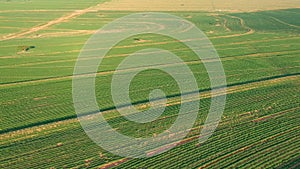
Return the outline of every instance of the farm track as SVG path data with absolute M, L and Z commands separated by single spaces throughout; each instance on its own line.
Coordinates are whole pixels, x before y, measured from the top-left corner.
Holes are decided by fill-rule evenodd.
M 225 17 L 223 20 L 224 20 L 223 24 L 223 28 L 224 27 L 226 31 L 231 32 L 231 30 L 227 25 L 228 21 Z
M 37 32 L 38 31 L 48 28 L 52 26 L 63 22 L 67 22 L 67 21 L 77 17 L 86 13 L 99 10 L 99 6 L 103 5 L 101 4 L 103 3 L 99 3 L 98 5 L 87 8 L 82 10 L 78 10 L 74 11 L 71 13 L 56 19 L 50 21 L 45 24 L 40 25 L 33 27 L 28 30 L 24 32 L 22 32 L 11 34 L 1 38 L 0 41 L 10 40 L 11 39 L 20 38 L 26 35 Z
M 53 166 L 83 168 L 87 168 L 91 160 L 91 168 L 131 168 L 147 166 L 176 168 L 180 165 L 186 165 L 190 168 L 204 167 L 219 168 L 219 166 L 231 168 L 242 167 L 248 168 L 273 167 L 281 165 L 280 159 L 287 160 L 296 158 L 299 140 L 296 136 L 300 129 L 297 125 L 298 113 L 300 108 L 298 103 L 293 100 L 297 94 L 293 87 L 299 84 L 300 73 L 297 69 L 299 64 L 296 55 L 300 53 L 296 46 L 300 36 L 293 34 L 277 34 L 273 32 L 261 32 L 259 26 L 251 28 L 245 23 L 251 23 L 247 17 L 237 17 L 225 12 L 220 28 L 212 28 L 212 30 L 223 29 L 219 32 L 215 31 L 211 39 L 223 44 L 214 45 L 225 55 L 220 60 L 225 61 L 236 60 L 245 61 L 246 70 L 242 69 L 235 70 L 237 62 L 228 62 L 225 66 L 235 65 L 225 72 L 236 83 L 229 84 L 226 92 L 235 102 L 229 100 L 230 108 L 223 117 L 212 139 L 211 147 L 207 150 L 199 145 L 193 144 L 199 137 L 199 132 L 202 127 L 202 119 L 198 121 L 187 137 L 178 143 L 178 149 L 144 161 L 126 158 L 117 159 L 108 157 L 104 159 L 94 154 L 102 150 L 89 146 L 84 147 L 86 143 L 90 144 L 89 139 L 78 133 L 82 130 L 75 113 L 63 113 L 74 111 L 70 108 L 60 108 L 73 103 L 66 101 L 57 102 L 67 97 L 60 95 L 64 89 L 56 93 L 47 91 L 40 95 L 35 92 L 26 99 L 17 94 L 19 86 L 21 91 L 22 87 L 32 89 L 34 85 L 42 87 L 49 83 L 49 90 L 53 86 L 64 86 L 59 84 L 64 80 L 63 84 L 70 84 L 73 77 L 70 72 L 55 74 L 51 77 L 43 74 L 31 75 L 25 78 L 21 77 L 22 73 L 11 78 L 7 72 L 12 69 L 17 72 L 27 69 L 33 72 L 53 68 L 73 68 L 70 64 L 77 61 L 70 56 L 81 51 L 74 45 L 80 46 L 84 43 L 77 43 L 80 38 L 84 38 L 96 32 L 96 30 L 87 30 L 57 29 L 52 26 L 65 22 L 69 23 L 56 26 L 67 28 L 78 20 L 80 24 L 88 24 L 92 21 L 76 18 L 92 11 L 98 11 L 103 7 L 99 4 L 82 10 L 60 10 L 69 13 L 51 21 L 29 21 L 44 23 L 33 27 L 16 29 L 17 33 L 5 34 L 9 36 L 0 35 L 0 41 L 13 40 L 6 43 L 0 48 L 9 47 L 16 48 L 15 43 L 22 39 L 33 39 L 37 42 L 47 43 L 58 50 L 46 52 L 41 52 L 41 47 L 36 51 L 9 56 L 10 52 L 5 56 L 0 57 L 4 61 L 0 69 L 2 68 L 6 79 L 4 83 L 0 82 L 0 88 L 4 93 L 16 89 L 16 96 L 18 101 L 14 102 L 12 96 L 2 100 L 0 104 L 8 107 L 4 115 L 16 115 L 10 112 L 9 106 L 16 106 L 16 110 L 22 110 L 18 107 L 24 101 L 25 112 L 30 114 L 20 114 L 17 120 L 29 117 L 34 117 L 38 109 L 52 112 L 51 108 L 57 106 L 58 117 L 45 115 L 44 112 L 40 112 L 45 118 L 41 120 L 33 120 L 31 124 L 27 123 L 9 124 L 14 121 L 10 119 L 3 126 L 7 127 L 11 126 L 15 127 L 0 131 L 1 137 L 0 141 L 1 147 L 10 156 L 2 156 L 0 160 L 0 167 L 12 167 L 16 168 L 30 166 L 34 168 L 48 168 Z M 112 123 L 117 124 L 116 130 L 127 124 L 116 112 L 115 107 L 108 107 L 102 111 Z M 142 43 L 137 42 L 115 48 L 127 50 L 132 47 L 171 44 L 177 41 L 166 41 L 149 44 L 146 40 Z M 57 44 L 49 42 L 46 39 L 56 37 L 75 37 L 73 42 Z M 289 27 L 294 30 L 300 26 L 290 24 L 275 17 L 269 16 L 272 22 L 285 28 Z M 170 95 L 170 100 L 166 106 L 172 109 L 180 105 L 179 94 Z M 210 88 L 200 89 L 200 99 L 206 99 L 204 103 L 211 98 Z M 148 100 L 144 99 L 132 103 L 138 108 L 145 109 Z M 155 120 L 160 124 L 165 120 L 170 121 L 177 115 L 169 114 Z M 245 78 L 254 80 L 240 80 L 244 77 L 257 72 L 261 78 Z M 114 70 L 107 70 L 96 75 L 107 75 L 114 74 Z M 161 147 L 148 152 L 155 154 L 163 151 L 165 147 Z M 115 58 L 127 56 L 127 54 L 115 54 L 107 58 Z M 187 61 L 186 64 L 196 64 L 200 61 Z M 51 10 L 29 10 L 33 12 L 45 12 Z M 230 24 L 234 18 L 234 26 L 238 25 L 238 31 Z M 40 165 L 21 165 L 26 164 L 25 159 L 30 163 L 35 163 Z M 11 14 L 14 10 L 3 10 L 0 14 L 6 12 Z M 132 133 L 132 129 L 125 127 L 125 132 Z M 83 149 L 77 150 L 72 148 L 83 145 Z M 249 47 L 248 51 L 237 53 L 233 52 L 243 50 Z M 60 149 L 57 145 L 58 141 L 64 143 Z M 57 47 L 67 46 L 67 51 Z M 233 142 L 231 144 L 222 144 L 228 140 Z M 146 91 L 150 88 L 146 87 L 138 91 Z M 27 101 L 34 104 L 26 107 Z M 204 108 L 200 108 L 199 112 L 205 112 Z M 282 88 L 286 93 L 277 91 Z M 25 10 L 16 10 L 20 12 L 29 12 Z M 11 62 L 20 58 L 20 62 Z M 47 97 L 52 98 L 43 100 L 43 96 Z M 191 100 L 198 99 L 192 95 Z M 20 152 L 14 154 L 9 150 Z M 185 41 L 192 41 L 197 39 L 188 39 Z M 81 155 L 76 151 L 84 151 Z M 134 69 L 128 69 L 123 72 L 131 71 Z M 270 110 L 267 104 L 272 104 Z M 284 62 L 277 63 L 277 59 Z M 278 42 L 283 42 L 282 47 Z M 287 91 L 282 87 L 287 86 Z M 215 60 L 207 60 L 208 63 Z M 218 96 L 225 93 L 217 93 Z M 197 19 L 192 16 L 188 18 Z M 213 13 L 217 12 L 216 7 Z M 263 89 L 271 92 L 267 93 Z M 255 131 L 251 131 L 252 126 Z M 61 139 L 56 139 L 62 135 Z M 52 156 L 57 154 L 57 158 Z M 297 169 L 297 164 L 293 165 Z M 51 142 L 50 139 L 56 140 Z
M 246 25 L 244 20 L 242 18 L 235 16 L 229 15 L 225 15 L 227 16 L 235 19 L 239 19 L 241 25 L 246 31 L 246 33 L 241 33 L 229 35 L 219 36 L 215 38 L 213 37 L 210 39 L 226 38 L 238 37 L 243 36 L 250 35 L 255 33 L 255 30 L 251 28 Z
M 281 20 L 280 20 L 277 18 L 267 15 L 265 15 L 280 23 L 284 25 L 285 25 L 296 28 L 300 28 L 300 26 L 296 25 L 290 24 Z
M 81 10 L 74 11 L 73 13 L 63 16 L 54 20 L 48 22 L 48 23 L 30 28 L 29 30 L 17 33 L 7 35 L 2 38 L 2 40 L 0 37 L 0 41 L 3 41 L 22 37 L 29 34 L 40 31 L 41 30 L 46 29 L 52 26 L 63 22 L 67 22 L 69 20 L 89 12 L 96 11 L 98 11 L 100 6 L 102 5 L 102 3 L 98 4 L 98 5 Z M 74 31 L 66 33 L 46 33 L 36 36 L 30 36 L 25 38 L 38 38 L 59 37 L 75 35 L 77 36 L 84 35 L 88 35 L 92 34 L 96 32 L 95 30 L 77 30 L 79 31 Z M 237 34 L 227 35 L 215 37 L 211 37 L 211 39 L 222 38 L 228 38 L 249 35 L 253 34 L 255 31 L 252 29 L 246 26 L 245 21 L 241 18 L 235 16 L 227 15 L 228 17 L 239 19 L 240 21 L 241 26 L 248 30 L 246 33 L 241 33 Z M 223 24 L 224 28 L 228 31 L 230 31 L 230 30 L 226 25 L 227 21 L 224 17 L 225 20 Z
M 102 165 L 97 167 L 99 169 L 107 169 L 115 167 L 130 160 L 130 158 L 123 158 L 119 160 L 118 160 L 105 164 Z
M 13 65 L 9 66 L 0 66 L 0 68 L 10 67 L 23 66 L 27 66 L 41 64 L 54 63 L 58 63 L 68 61 L 75 61 L 75 59 L 72 59 L 68 60 L 61 60 L 63 61 L 58 60 L 43 62 L 34 63 L 18 64 Z M 122 49 L 139 46 L 143 46 L 160 45 L 174 43 L 176 42 L 174 41 L 169 41 L 165 42 L 158 42 L 152 43 L 140 44 L 124 46 L 117 47 L 116 49 Z M 72 51 L 57 52 L 47 53 L 47 55 L 41 54 L 36 54 L 36 56 L 42 56 L 53 55 L 71 53 L 78 53 L 81 51 L 79 50 L 70 50 Z M 267 42 L 271 40 L 258 40 L 250 43 L 248 42 L 240 42 L 229 44 L 230 45 L 246 44 L 250 44 L 260 42 Z M 293 39 L 298 39 L 298 37 L 293 37 L 291 38 L 284 38 L 276 39 L 273 41 L 277 40 L 279 41 Z M 16 58 L 19 56 L 2 56 L 0 59 L 3 58 Z M 196 40 L 200 40 L 198 39 L 188 39 L 183 41 L 184 42 L 186 42 Z M 228 44 L 224 45 L 215 45 L 216 47 L 227 46 Z M 106 56 L 109 57 L 113 57 L 124 56 L 124 55 L 118 55 L 114 56 Z M 234 49 L 238 49 L 236 48 L 226 48 L 224 49 L 221 50 Z M 87 31 L 82 30 L 81 31 L 77 31 L 82 33 Z M 231 36 L 237 36 L 235 35 L 228 35 Z M 178 49 L 177 49 L 179 51 L 183 51 Z M 212 39 L 214 39 L 213 36 Z M 126 54 L 125 55 L 126 57 L 127 56 Z M 252 55 L 250 54 L 249 54 L 250 56 Z M 269 47 L 271 46 L 266 46 Z

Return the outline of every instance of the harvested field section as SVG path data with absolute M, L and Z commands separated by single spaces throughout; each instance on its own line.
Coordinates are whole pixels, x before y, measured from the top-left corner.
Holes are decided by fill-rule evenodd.
M 254 0 L 250 1 L 246 0 L 166 0 L 162 1 L 158 0 L 113 0 L 103 4 L 101 7 L 101 10 L 124 11 L 219 11 L 240 12 L 244 12 L 264 10 L 286 9 L 289 8 L 300 8 L 300 2 L 297 0 L 289 0 L 288 2 L 284 0 L 279 0 L 275 1 L 271 0 Z

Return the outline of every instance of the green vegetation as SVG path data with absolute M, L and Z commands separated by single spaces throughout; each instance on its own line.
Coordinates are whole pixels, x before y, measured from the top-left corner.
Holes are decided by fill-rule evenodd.
M 196 146 L 199 132 L 206 118 L 210 103 L 210 97 L 201 98 L 199 115 L 193 129 L 186 138 L 188 141 L 163 154 L 145 159 L 130 159 L 116 167 L 121 168 L 191 168 L 205 167 L 214 168 L 259 168 L 292 167 L 299 163 L 300 149 L 299 145 L 300 137 L 299 123 L 300 97 L 297 91 L 300 91 L 299 51 L 300 35 L 299 9 L 241 13 L 171 12 L 176 15 L 191 21 L 209 37 L 220 55 L 225 71 L 229 88 L 226 108 L 219 126 L 212 137 L 200 146 Z M 77 57 L 83 45 L 95 30 L 115 19 L 126 15 L 131 12 L 101 11 L 89 11 L 80 15 L 32 32 L 11 39 L 0 41 L 0 94 L 0 135 L 0 168 L 95 168 L 122 159 L 101 149 L 86 136 L 76 118 L 72 100 L 72 74 Z M 185 61 L 196 76 L 201 96 L 209 93 L 209 79 L 202 63 L 194 63 L 196 57 L 182 44 L 171 38 L 152 34 L 146 34 L 128 38 L 122 41 L 111 50 L 103 61 L 96 80 L 96 90 L 97 100 L 110 124 L 124 134 L 138 137 L 151 136 L 168 128 L 176 118 L 179 108 L 178 86 L 171 77 L 161 71 L 153 70 L 145 71 L 136 76 L 130 88 L 131 98 L 139 109 L 148 104 L 148 95 L 151 90 L 161 88 L 169 98 L 170 105 L 159 119 L 148 124 L 137 124 L 126 120 L 115 110 L 110 93 L 111 73 L 126 56 L 136 51 L 150 47 L 166 49 L 181 57 Z M 77 0 L 71 3 L 67 1 L 51 1 L 47 6 L 43 0 L 29 1 L 1 1 L 0 9 L 0 39 L 19 32 L 23 32 L 33 27 L 43 25 L 56 18 L 62 17 L 75 10 L 83 9 L 102 2 Z M 22 11 L 25 4 L 27 12 Z

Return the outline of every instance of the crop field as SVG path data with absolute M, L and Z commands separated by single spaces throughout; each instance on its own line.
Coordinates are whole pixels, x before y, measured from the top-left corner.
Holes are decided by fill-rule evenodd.
M 261 2 L 256 0 L 231 2 L 227 1 L 168 0 L 160 2 L 155 0 L 148 4 L 142 1 L 132 0 L 93 0 L 89 1 L 79 0 L 68 1 L 20 0 L 0 0 L 0 137 L 0 168 L 6 169 L 29 168 L 100 168 L 104 169 L 111 168 L 300 168 L 300 51 L 300 4 L 298 0 L 272 2 L 268 0 Z M 198 138 L 208 114 L 212 98 L 209 77 L 203 62 L 198 62 L 194 53 L 183 44 L 173 38 L 155 34 L 143 34 L 135 35 L 123 40 L 112 48 L 103 60 L 96 75 L 95 92 L 100 109 L 108 123 L 118 132 L 135 137 L 153 137 L 169 128 L 175 121 L 181 106 L 180 89 L 172 77 L 162 71 L 151 69 L 139 73 L 132 81 L 130 87 L 130 98 L 134 106 L 141 111 L 149 108 L 149 93 L 155 89 L 162 89 L 167 97 L 167 106 L 163 114 L 154 121 L 147 123 L 135 123 L 124 118 L 116 109 L 111 94 L 111 83 L 115 69 L 128 55 L 140 50 L 150 48 L 159 48 L 167 50 L 179 56 L 195 75 L 200 94 L 200 106 L 198 115 L 193 127 L 185 138 L 178 143 L 176 147 L 166 152 L 147 158 L 132 158 L 117 156 L 100 147 L 89 138 L 79 123 L 74 107 L 72 95 L 72 85 L 73 73 L 77 58 L 86 41 L 100 28 L 118 18 L 137 12 L 138 11 L 164 11 L 189 21 L 202 30 L 217 50 L 223 65 L 227 83 L 227 98 L 224 112 L 217 128 L 211 137 L 204 143 L 198 145 Z M 150 155 L 161 149 L 149 151 Z M 196 39 L 184 39 L 191 42 Z

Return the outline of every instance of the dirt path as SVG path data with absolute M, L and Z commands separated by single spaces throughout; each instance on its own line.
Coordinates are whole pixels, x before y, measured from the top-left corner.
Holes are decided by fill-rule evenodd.
M 222 18 L 224 19 L 223 27 L 227 30 L 225 31 L 231 32 L 231 29 L 228 27 L 227 26 L 228 20 L 226 18 Z
M 215 37 L 211 37 L 210 39 L 226 38 L 237 37 L 241 36 L 250 35 L 255 33 L 255 30 L 251 28 L 246 25 L 244 20 L 242 18 L 230 15 L 225 15 L 227 16 L 235 19 L 239 19 L 240 21 L 241 26 L 246 30 L 248 31 L 245 33 L 241 33 L 237 34 L 227 35 Z
M 103 169 L 107 169 L 115 167 L 130 160 L 130 158 L 122 158 L 122 159 L 107 163 L 96 168 Z
M 103 3 L 101 3 L 91 7 L 81 10 L 77 10 L 71 13 L 56 19 L 52 20 L 45 24 L 40 25 L 30 28 L 30 29 L 23 32 L 20 32 L 8 35 L 1 38 L 0 41 L 3 41 L 18 38 L 22 37 L 22 36 L 37 32 L 38 31 L 48 28 L 51 26 L 64 22 L 68 21 L 69 20 L 84 14 L 90 12 L 99 10 L 99 6 Z
M 288 23 L 283 21 L 271 16 L 267 16 L 269 17 L 276 21 L 280 23 L 291 27 L 298 28 L 299 30 L 300 26 L 295 25 L 291 24 Z

